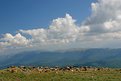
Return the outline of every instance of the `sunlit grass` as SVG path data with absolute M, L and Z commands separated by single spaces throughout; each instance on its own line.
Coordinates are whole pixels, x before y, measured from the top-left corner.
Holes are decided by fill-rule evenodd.
M 43 72 L 41 73 L 34 71 L 26 73 L 28 72 L 19 72 L 13 73 L 1 70 L 0 73 L 0 81 L 121 81 L 121 71 L 112 70 L 110 71 L 79 71 L 81 72 L 73 71 L 75 72 L 67 71 L 57 71 L 59 72 L 54 71 L 48 72 Z

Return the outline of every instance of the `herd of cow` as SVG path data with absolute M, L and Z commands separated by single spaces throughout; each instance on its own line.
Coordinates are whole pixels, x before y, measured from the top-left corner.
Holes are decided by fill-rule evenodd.
M 19 72 L 32 72 L 32 71 L 41 73 L 44 72 L 49 72 L 56 71 L 54 72 L 65 71 L 77 72 L 86 71 L 109 71 L 113 69 L 110 68 L 100 68 L 88 66 L 76 67 L 72 66 L 62 67 L 58 67 L 58 66 L 51 68 L 53 67 L 49 68 L 51 67 L 36 67 L 28 66 L 30 67 L 22 66 L 17 66 L 19 67 L 13 66 L 11 66 L 9 67 L 5 70 L 12 73 Z

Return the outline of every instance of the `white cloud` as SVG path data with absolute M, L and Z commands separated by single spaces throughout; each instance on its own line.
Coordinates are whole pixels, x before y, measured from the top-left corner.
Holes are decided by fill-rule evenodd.
M 98 2 L 94 3 L 91 4 L 92 8 L 92 13 L 90 17 L 84 22 L 84 24 L 89 25 L 91 29 L 91 31 L 96 32 L 96 31 L 99 32 L 109 32 L 118 31 L 120 30 L 121 32 L 121 22 L 120 24 L 121 20 L 121 0 L 98 0 Z
M 2 39 L 1 37 L 1 41 L 0 44 L 1 48 L 9 48 L 7 47 L 11 48 L 16 47 L 26 46 L 29 42 L 29 40 L 28 40 L 23 36 L 19 33 L 14 36 L 9 33 L 6 33 Z
M 75 24 L 76 20 L 74 20 L 69 14 L 65 14 L 67 15 L 63 18 L 58 18 L 53 20 L 50 26 L 46 29 L 41 28 L 28 30 L 19 30 L 19 33 L 14 36 L 9 33 L 4 34 L 3 36 L 4 37 L 0 39 L 0 45 L 2 49 L 1 50 L 5 49 L 9 49 L 8 50 L 13 48 L 14 49 L 23 48 L 30 49 L 28 48 L 42 50 L 55 50 L 64 49 L 66 47 L 68 48 L 72 42 L 75 42 L 78 38 L 79 37 L 83 37 L 85 33 L 89 31 L 91 29 L 87 26 L 82 26 L 80 27 Z
M 89 31 L 89 27 L 88 26 L 84 26 L 80 27 L 75 24 L 76 19 L 75 21 L 69 14 L 66 14 L 65 18 L 58 18 L 53 20 L 51 25 L 50 25 L 48 29 L 42 29 L 44 28 L 29 30 L 20 30 L 21 33 L 30 35 L 32 37 L 31 41 L 33 45 L 33 43 L 46 44 L 52 44 L 50 45 L 57 44 L 59 45 L 75 41 L 77 39 L 78 35 L 81 35 Z
M 91 4 L 92 10 L 92 14 L 85 20 L 84 21 L 81 26 L 80 26 L 75 23 L 77 21 L 74 19 L 68 14 L 63 18 L 58 18 L 53 20 L 50 26 L 46 29 L 42 28 L 26 30 L 19 30 L 18 34 L 17 34 L 13 36 L 12 34 L 8 33 L 4 34 L 2 39 L 1 37 L 0 40 L 0 51 L 10 50 L 14 49 L 29 50 L 33 50 L 31 49 L 38 50 L 57 50 L 61 49 L 78 48 L 84 48 L 99 47 L 103 47 L 103 48 L 107 47 L 111 47 L 111 45 L 115 47 L 120 47 L 121 33 L 121 0 L 99 0 L 95 3 L 93 3 Z M 111 43 L 116 43 L 116 45 L 115 45 Z

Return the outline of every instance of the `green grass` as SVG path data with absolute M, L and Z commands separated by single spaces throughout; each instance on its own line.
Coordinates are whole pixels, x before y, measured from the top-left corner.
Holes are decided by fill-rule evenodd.
M 22 72 L 12 73 L 2 70 L 0 72 L 0 81 L 121 81 L 121 71 L 111 70 L 113 71 L 84 71 L 76 72 L 78 71 L 73 72 L 69 71 L 58 71 L 58 73 L 54 72 L 56 71 L 46 72 L 41 72 L 43 73 L 36 72 L 32 71 L 34 72 Z

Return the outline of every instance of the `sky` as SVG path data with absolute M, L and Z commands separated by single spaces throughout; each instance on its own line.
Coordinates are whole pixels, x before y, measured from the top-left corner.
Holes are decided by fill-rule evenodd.
M 36 28 L 43 27 L 47 28 L 53 19 L 60 17 L 62 17 L 67 13 L 68 13 L 74 17 L 74 18 L 78 20 L 78 24 L 80 24 L 83 19 L 85 19 L 89 14 L 90 16 L 90 6 L 91 2 L 95 2 L 97 0 L 76 0 L 78 1 L 72 0 L 51 0 L 53 1 L 47 0 L 0 0 L 0 34 L 2 34 L 8 32 L 12 33 L 16 31 L 16 30 L 23 29 L 32 29 Z
M 16 53 L 20 52 L 36 50 L 45 51 L 51 51 L 76 48 L 80 49 L 83 48 L 121 48 L 121 0 L 76 0 L 78 1 L 70 0 L 60 0 L 62 1 L 56 0 L 51 1 L 47 0 L 16 0 L 1 0 L 0 3 L 0 35 L 1 33 L 0 40 L 0 54 L 5 54 Z

